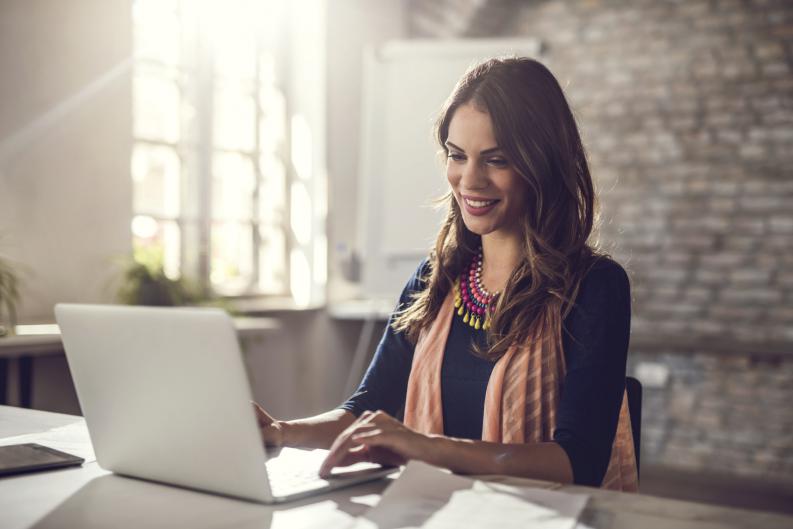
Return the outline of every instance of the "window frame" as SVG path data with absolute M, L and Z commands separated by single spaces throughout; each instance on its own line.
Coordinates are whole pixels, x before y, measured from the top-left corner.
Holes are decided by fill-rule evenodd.
M 325 219 L 327 197 L 317 193 L 318 179 L 324 177 L 324 69 L 321 82 L 312 93 L 307 94 L 304 85 L 295 90 L 295 80 L 302 74 L 288 65 L 303 65 L 299 55 L 306 53 L 306 47 L 295 46 L 295 42 L 305 36 L 289 30 L 305 23 L 306 9 L 316 14 L 314 23 L 324 24 L 325 8 L 323 0 L 299 0 L 284 9 L 285 33 L 271 50 L 276 67 L 274 83 L 268 83 L 262 77 L 263 38 L 259 34 L 255 40 L 255 67 L 253 79 L 232 79 L 216 72 L 208 36 L 200 32 L 200 20 L 195 20 L 195 68 L 189 66 L 184 56 L 174 65 L 142 57 L 134 58 L 133 69 L 142 64 L 169 72 L 179 91 L 179 133 L 177 142 L 141 136 L 132 128 L 133 153 L 139 144 L 171 149 L 180 162 L 180 210 L 175 217 L 140 210 L 133 204 L 133 217 L 144 214 L 159 222 L 174 222 L 180 231 L 179 275 L 197 280 L 204 295 L 214 295 L 233 300 L 253 300 L 262 297 L 305 306 L 324 303 L 324 284 L 327 280 Z M 236 293 L 216 288 L 211 281 L 212 261 L 212 229 L 223 220 L 213 213 L 213 167 L 216 156 L 221 153 L 232 153 L 250 159 L 255 182 L 250 197 L 251 213 L 249 218 L 231 220 L 251 228 L 251 276 L 246 286 Z M 217 146 L 213 136 L 215 125 L 215 98 L 218 86 L 224 82 L 249 83 L 247 94 L 255 101 L 253 150 Z M 262 240 L 261 230 L 265 225 L 277 229 L 283 234 L 283 255 L 281 289 L 267 293 L 259 290 Z M 274 156 L 285 169 L 281 214 L 274 224 L 267 224 L 258 213 L 265 182 L 261 164 L 263 156 Z M 292 160 L 293 121 L 302 106 L 314 110 L 310 125 L 314 142 L 313 163 L 309 175 L 298 175 Z M 278 148 L 272 150 L 263 145 L 260 128 L 265 111 L 261 97 L 264 86 L 278 90 L 284 97 L 284 136 Z M 296 238 L 292 224 L 293 190 L 297 181 L 305 187 L 312 206 L 310 240 L 301 244 Z M 297 301 L 292 268 L 296 249 L 309 254 L 310 294 Z M 182 112 L 186 101 L 194 103 L 196 130 L 188 134 Z M 185 19 L 181 10 L 183 2 L 177 2 L 175 16 L 181 31 L 185 31 Z M 317 240 L 325 240 L 325 257 L 317 261 Z M 316 53 L 324 35 L 315 36 L 308 53 Z M 179 38 L 180 53 L 184 54 L 186 38 L 182 33 Z M 192 207 L 196 214 L 191 217 L 187 212 L 192 208 L 185 205 L 188 200 L 196 200 Z M 188 235 L 188 224 L 196 227 L 195 235 Z M 325 271 L 316 271 L 317 262 L 324 263 Z M 134 70 L 132 78 L 140 75 Z

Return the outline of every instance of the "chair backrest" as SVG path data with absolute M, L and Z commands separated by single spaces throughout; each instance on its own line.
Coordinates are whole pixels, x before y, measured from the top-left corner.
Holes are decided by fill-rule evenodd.
M 633 377 L 626 377 L 626 388 L 628 399 L 629 412 L 631 423 L 636 460 L 637 470 L 637 474 L 639 474 L 640 460 L 641 434 L 642 398 L 642 386 L 639 380 Z

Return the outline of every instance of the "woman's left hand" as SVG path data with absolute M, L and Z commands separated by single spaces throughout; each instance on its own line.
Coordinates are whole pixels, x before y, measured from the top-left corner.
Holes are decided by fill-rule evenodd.
M 416 459 L 425 454 L 430 438 L 412 430 L 383 411 L 372 412 L 367 411 L 337 437 L 320 469 L 320 476 L 324 478 L 329 476 L 333 467 L 346 466 L 363 461 L 378 463 L 388 466 L 400 465 L 411 459 Z

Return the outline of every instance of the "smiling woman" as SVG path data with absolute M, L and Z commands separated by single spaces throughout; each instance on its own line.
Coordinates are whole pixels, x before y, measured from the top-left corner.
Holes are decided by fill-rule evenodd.
M 454 88 L 437 121 L 436 137 L 447 158 L 448 210 L 433 251 L 420 265 L 406 286 L 359 390 L 338 409 L 316 417 L 292 421 L 277 421 L 259 409 L 264 440 L 274 444 L 332 447 L 322 471 L 366 459 L 394 465 L 415 458 L 463 473 L 514 475 L 633 491 L 638 489 L 637 469 L 625 391 L 625 369 L 630 321 L 630 292 L 625 270 L 590 245 L 594 214 L 593 186 L 577 126 L 558 82 L 543 64 L 527 58 L 491 59 L 471 68 Z

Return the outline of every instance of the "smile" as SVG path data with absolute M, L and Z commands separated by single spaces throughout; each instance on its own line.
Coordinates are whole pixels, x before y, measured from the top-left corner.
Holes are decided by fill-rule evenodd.
M 476 198 L 462 197 L 462 204 L 469 215 L 480 216 L 486 215 L 495 208 L 496 204 L 501 201 L 498 199 L 480 199 Z
M 465 202 L 470 206 L 476 208 L 481 208 L 489 206 L 497 202 L 499 200 L 484 200 L 486 201 L 479 200 L 475 200 L 464 198 Z

